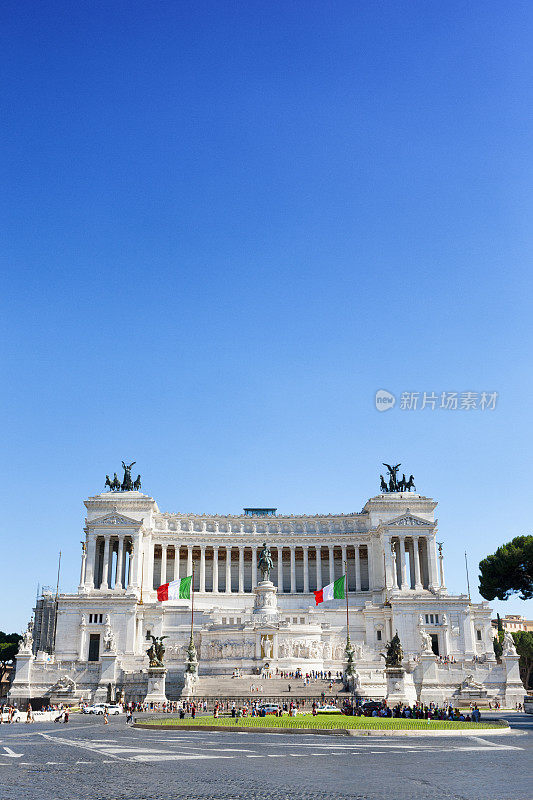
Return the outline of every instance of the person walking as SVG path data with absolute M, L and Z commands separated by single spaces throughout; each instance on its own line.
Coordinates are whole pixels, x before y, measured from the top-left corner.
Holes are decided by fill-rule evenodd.
M 107 705 L 104 710 L 104 724 L 108 725 L 108 710 Z

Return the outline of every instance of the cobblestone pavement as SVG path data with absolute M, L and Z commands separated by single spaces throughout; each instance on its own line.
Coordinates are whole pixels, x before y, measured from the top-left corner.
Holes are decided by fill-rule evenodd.
M 182 800 L 393 800 L 449 800 L 533 800 L 533 717 L 521 714 L 508 714 L 514 733 L 502 736 L 435 737 L 429 738 L 344 737 L 225 732 L 194 732 L 172 733 L 128 728 L 123 717 L 112 717 L 105 727 L 101 718 L 72 715 L 69 724 L 2 725 L 0 729 L 0 800 Z

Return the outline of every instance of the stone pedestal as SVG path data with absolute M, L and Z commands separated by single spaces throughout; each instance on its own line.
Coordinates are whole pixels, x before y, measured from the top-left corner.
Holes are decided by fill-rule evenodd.
M 522 703 L 526 692 L 520 677 L 519 666 L 519 655 L 516 654 L 502 655 L 502 663 L 504 667 L 506 677 L 504 702 L 506 707 L 514 708 L 517 702 Z
M 14 679 L 8 693 L 8 698 L 10 702 L 17 702 L 20 706 L 31 698 L 31 679 L 32 665 L 34 661 L 34 657 L 31 651 L 23 652 L 18 653 L 16 657 L 16 671 Z
M 412 675 L 406 671 L 403 667 L 388 667 L 385 669 L 387 684 L 387 693 L 386 697 L 388 706 L 392 707 L 399 702 L 410 705 L 416 702 L 416 692 Z
M 165 688 L 167 669 L 164 667 L 149 667 L 148 672 L 148 690 L 144 701 L 148 703 L 163 703 L 167 701 L 165 692 Z
M 94 696 L 94 702 L 115 702 L 116 680 L 116 668 L 117 655 L 113 652 L 105 652 L 101 654 L 101 670 L 99 683 Z
M 253 610 L 254 618 L 254 622 L 273 622 L 277 621 L 278 612 L 277 609 L 277 588 L 270 580 L 261 582 L 254 588 L 254 606 Z
M 417 673 L 420 679 L 420 690 L 418 699 L 421 703 L 428 704 L 433 701 L 441 704 L 450 699 L 450 692 L 441 686 L 435 654 L 425 652 L 421 654 Z

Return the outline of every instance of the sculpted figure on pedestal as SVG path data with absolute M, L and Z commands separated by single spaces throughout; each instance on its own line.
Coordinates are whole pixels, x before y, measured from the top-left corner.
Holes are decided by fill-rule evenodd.
M 156 636 L 151 635 L 152 643 L 149 649 L 146 651 L 149 658 L 149 667 L 163 667 L 163 657 L 165 652 L 165 648 L 162 641 L 169 636 L 154 637 Z
M 430 635 L 424 630 L 420 628 L 420 633 L 422 649 L 422 653 L 433 654 L 432 644 L 432 640 Z
M 259 555 L 258 563 L 258 567 L 261 573 L 262 579 L 263 582 L 269 581 L 270 577 L 270 572 L 273 568 L 273 563 L 270 550 L 265 541 L 263 547 Z
M 517 652 L 512 634 L 507 631 L 504 634 L 503 651 L 503 655 L 517 655 Z

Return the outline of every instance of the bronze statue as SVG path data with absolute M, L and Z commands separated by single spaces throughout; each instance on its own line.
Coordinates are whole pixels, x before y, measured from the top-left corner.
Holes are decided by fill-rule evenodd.
M 111 487 L 113 491 L 120 490 L 121 486 L 120 480 L 119 480 L 116 472 L 115 471 L 114 476 L 112 483 L 112 487 Z
M 139 473 L 133 485 L 135 490 L 138 491 L 140 490 L 141 486 L 141 476 Z
M 187 650 L 187 656 L 186 667 L 185 672 L 195 675 L 198 669 L 198 660 L 194 640 L 192 632 Z
M 133 483 L 131 477 L 131 469 L 136 462 L 132 462 L 130 465 L 126 465 L 124 461 L 122 461 L 122 466 L 124 470 L 124 476 L 121 488 L 122 491 L 129 491 L 133 490 Z
M 398 487 L 396 475 L 398 470 L 401 463 L 392 466 L 384 462 L 382 462 L 384 466 L 386 466 L 389 473 L 389 491 L 392 492 L 398 491 Z
M 382 462 L 387 468 L 389 476 L 387 482 L 381 474 L 380 476 L 380 486 L 381 492 L 401 492 L 415 490 L 414 477 L 412 474 L 407 481 L 405 472 L 399 480 L 397 477 L 397 473 L 401 463 L 394 465 L 390 465 Z
M 163 644 L 164 639 L 170 637 L 166 636 L 156 637 L 151 634 L 152 643 L 147 651 L 146 651 L 149 658 L 149 667 L 163 667 L 163 657 L 165 652 L 165 648 Z
M 262 580 L 265 581 L 269 581 L 270 577 L 270 572 L 273 568 L 273 563 L 270 550 L 265 541 L 263 547 L 259 555 L 258 566 L 261 572 Z
M 385 667 L 401 667 L 403 659 L 403 651 L 397 631 L 393 638 L 387 645 L 386 655 L 381 654 L 385 661 Z
M 109 477 L 109 475 L 106 475 L 105 485 L 106 487 L 108 486 L 111 491 L 113 488 L 113 484 Z

